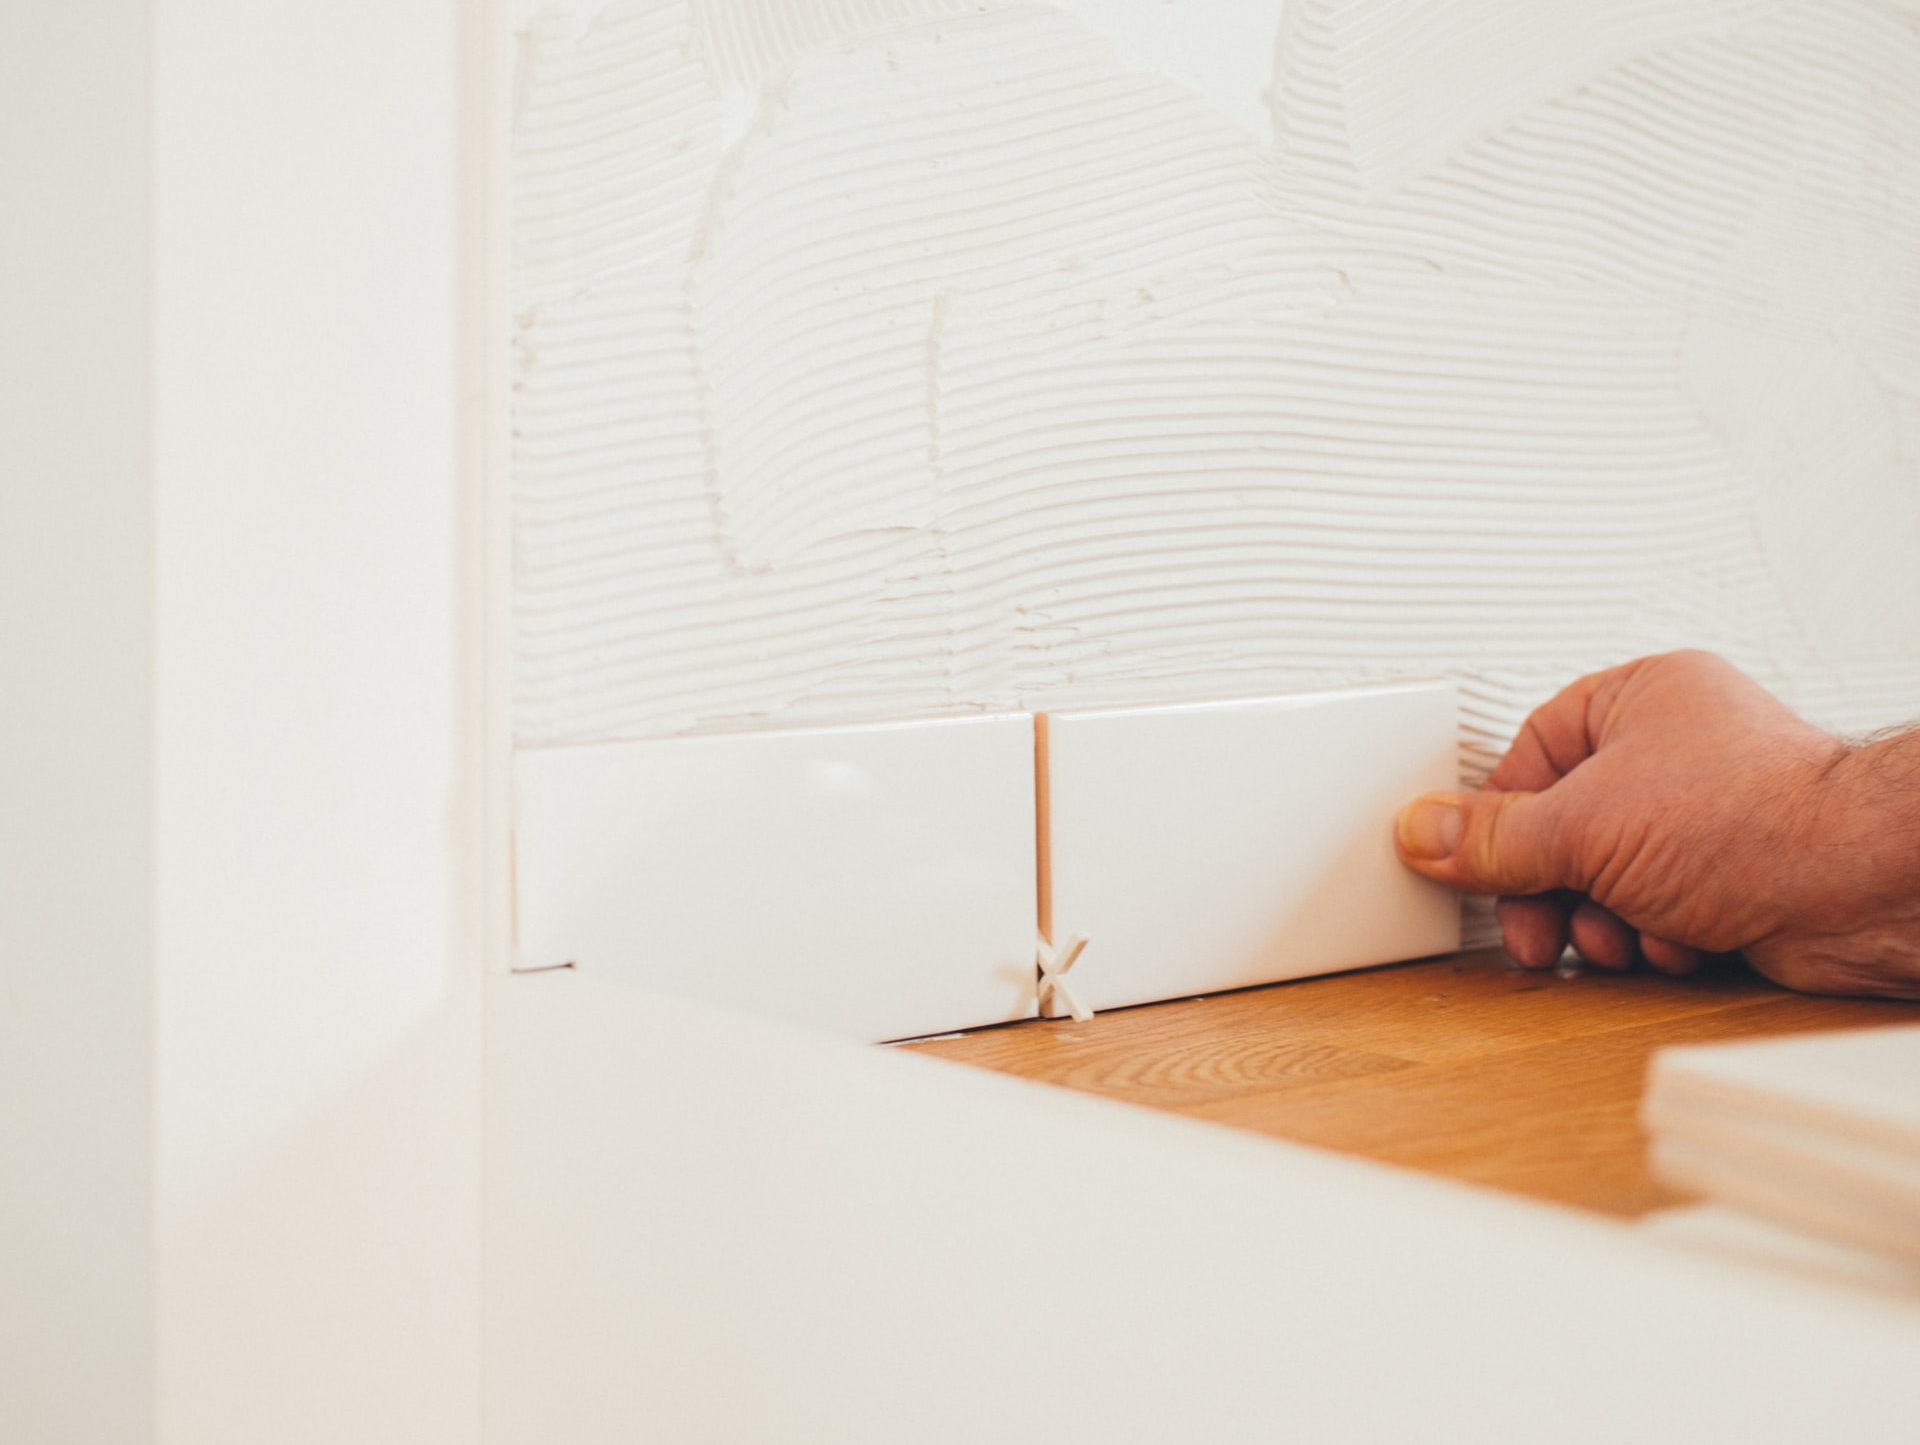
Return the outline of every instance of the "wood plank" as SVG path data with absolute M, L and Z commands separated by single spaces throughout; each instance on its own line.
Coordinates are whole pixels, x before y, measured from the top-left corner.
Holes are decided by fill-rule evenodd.
M 906 1046 L 925 1053 L 1172 1112 L 1594 1210 L 1630 1217 L 1680 1200 L 1648 1176 L 1638 1112 L 1648 1059 L 1666 1045 L 1920 1020 L 1920 1005 L 1794 995 L 1735 965 L 1679 981 L 1648 973 L 1532 973 L 1516 969 L 1494 949 L 1440 959 L 1102 1014 L 1087 1024 L 1041 1020 Z

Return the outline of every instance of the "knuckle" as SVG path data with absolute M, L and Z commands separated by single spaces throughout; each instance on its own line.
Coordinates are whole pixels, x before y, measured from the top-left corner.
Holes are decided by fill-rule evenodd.
M 1543 885 L 1540 881 L 1550 870 L 1550 860 L 1541 855 L 1539 832 L 1522 824 L 1523 809 L 1537 806 L 1532 795 L 1521 793 L 1492 794 L 1483 825 L 1469 841 L 1472 865 L 1482 877 L 1510 882 L 1525 889 Z
M 1574 814 L 1563 808 L 1536 808 L 1530 822 L 1530 845 L 1533 861 L 1533 870 L 1540 887 L 1580 887 L 1583 880 L 1578 846 L 1578 820 Z
M 1729 671 L 1733 666 L 1723 655 L 1707 649 L 1687 648 L 1662 654 L 1657 660 L 1670 665 L 1704 673 Z

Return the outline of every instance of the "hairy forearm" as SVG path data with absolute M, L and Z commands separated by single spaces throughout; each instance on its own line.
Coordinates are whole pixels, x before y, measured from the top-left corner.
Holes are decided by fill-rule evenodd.
M 1861 888 L 1873 903 L 1890 904 L 1920 900 L 1920 728 L 1909 728 L 1842 747 L 1829 771 L 1822 809 L 1821 842 L 1828 851 L 1852 862 Z
M 1804 976 L 1790 981 L 1810 991 L 1920 997 L 1920 729 L 1908 729 L 1840 747 L 1825 775 L 1816 807 L 1808 874 L 1820 884 L 1808 897 L 1806 925 L 1815 938 L 1804 951 Z M 1821 933 L 1834 941 L 1831 947 L 1820 946 Z

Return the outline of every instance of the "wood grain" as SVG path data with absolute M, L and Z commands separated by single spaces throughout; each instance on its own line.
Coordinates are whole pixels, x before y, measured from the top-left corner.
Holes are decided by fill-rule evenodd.
M 1603 1212 L 1631 1217 L 1680 1200 L 1648 1176 L 1637 1112 L 1648 1059 L 1664 1045 L 1920 1020 L 1920 1005 L 1818 998 L 1789 993 L 1734 965 L 1681 981 L 1649 973 L 1529 973 L 1489 951 L 1107 1013 L 1086 1024 L 1036 1020 L 907 1046 L 913 1050 L 1155 1108 Z

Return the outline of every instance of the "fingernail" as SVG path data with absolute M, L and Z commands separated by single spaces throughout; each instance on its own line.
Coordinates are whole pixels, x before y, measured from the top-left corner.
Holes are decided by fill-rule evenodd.
M 1448 802 L 1423 798 L 1407 806 L 1398 816 L 1398 835 L 1402 849 L 1411 858 L 1426 861 L 1436 861 L 1450 857 L 1459 845 L 1463 832 L 1464 820 L 1460 809 Z

